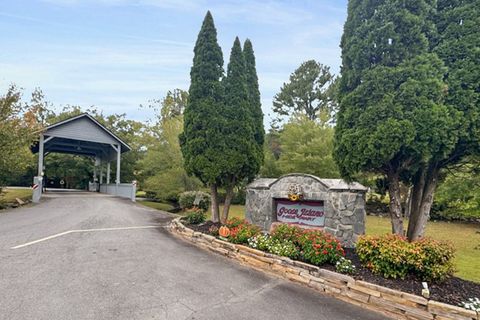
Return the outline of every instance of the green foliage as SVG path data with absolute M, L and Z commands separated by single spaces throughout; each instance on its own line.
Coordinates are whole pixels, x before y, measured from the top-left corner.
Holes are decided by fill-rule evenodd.
M 479 9 L 473 2 L 435 2 L 426 0 L 402 2 L 392 1 L 379 2 L 350 1 L 342 41 L 342 75 L 339 88 L 340 106 L 336 131 L 334 156 L 343 177 L 351 178 L 359 172 L 370 172 L 387 175 L 389 181 L 393 232 L 403 233 L 398 190 L 400 179 L 413 186 L 414 196 L 408 231 L 409 240 L 416 239 L 423 234 L 428 217 L 439 172 L 446 167 L 464 160 L 466 156 L 478 152 L 479 135 L 478 124 L 478 86 L 478 54 L 475 54 L 480 36 L 478 25 Z M 463 28 L 463 20 L 468 25 Z
M 233 243 L 240 244 L 246 244 L 250 238 L 259 235 L 261 231 L 259 227 L 255 225 L 251 224 L 245 220 L 240 219 L 236 218 L 233 218 L 227 221 L 226 225 L 230 230 L 230 234 L 228 240 Z
M 188 210 L 186 215 L 185 218 L 188 224 L 199 224 L 205 222 L 206 218 L 205 210 L 202 209 L 197 207 L 193 207 L 192 209 Z
M 480 219 L 480 175 L 475 162 L 466 167 L 465 170 L 447 174 L 445 178 L 439 186 L 436 192 L 434 204 L 431 215 L 432 219 L 441 220 L 471 220 Z
M 217 42 L 217 34 L 211 13 L 207 12 L 197 39 L 194 50 L 193 65 L 190 72 L 191 80 L 189 91 L 189 100 L 185 108 L 184 117 L 184 130 L 180 137 L 181 150 L 184 158 L 184 166 L 188 174 L 194 175 L 206 184 L 218 183 L 225 163 L 223 152 L 224 141 L 223 140 L 222 129 L 225 125 L 221 115 L 223 108 L 223 92 L 220 79 L 223 75 L 223 58 L 221 49 Z
M 255 59 L 252 42 L 247 38 L 244 43 L 243 52 L 245 63 L 246 82 L 252 129 L 253 127 L 254 138 L 257 144 L 258 162 L 259 160 L 261 165 L 263 162 L 263 146 L 265 138 L 263 119 L 263 114 L 261 106 L 261 102 Z
M 441 62 L 435 55 L 426 55 L 414 58 L 394 68 L 379 66 L 367 72 L 362 83 L 354 90 L 342 99 L 335 136 L 336 145 L 334 154 L 343 176 L 351 176 L 360 171 L 378 172 L 383 173 L 392 167 L 401 169 L 416 159 L 430 159 L 435 156 L 448 153 L 453 149 L 457 138 L 452 132 L 458 125 L 458 113 L 442 104 L 442 99 L 444 87 L 441 81 L 444 70 Z
M 89 181 L 92 181 L 93 175 L 94 159 L 90 157 L 86 157 L 77 155 L 52 153 L 49 156 L 44 158 L 45 168 L 45 175 L 47 179 L 47 186 L 52 186 L 52 184 L 57 187 L 60 186 L 59 181 L 61 180 L 65 181 L 63 187 L 74 189 L 87 189 Z
M 340 259 L 336 262 L 335 267 L 337 272 L 345 274 L 349 274 L 352 275 L 356 273 L 356 268 L 353 264 L 351 260 L 347 259 L 344 257 L 340 257 Z
M 321 265 L 327 263 L 334 264 L 345 254 L 339 242 L 336 238 L 329 234 L 319 230 L 305 230 L 298 239 L 304 260 L 315 265 Z
M 438 34 L 431 42 L 432 49 L 444 62 L 449 71 L 445 73 L 445 80 L 448 90 L 445 103 L 462 112 L 461 124 L 458 128 L 459 140 L 455 150 L 451 155 L 453 163 L 461 161 L 464 155 L 471 153 L 478 155 L 480 136 L 480 76 L 479 51 L 480 43 L 480 6 L 477 0 L 460 1 L 440 0 L 437 7 L 436 24 Z
M 155 125 L 150 128 L 152 136 L 152 140 L 147 142 L 147 150 L 145 155 L 138 165 L 140 169 L 139 173 L 144 183 L 140 186 L 150 194 L 153 194 L 155 198 L 163 201 L 178 202 L 178 195 L 185 191 L 198 190 L 201 186 L 201 182 L 194 177 L 188 176 L 183 166 L 183 159 L 178 138 L 182 131 L 184 125 L 182 112 L 188 100 L 188 93 L 179 89 L 168 92 L 164 99 L 155 102 L 160 104 L 160 114 Z
M 454 256 L 454 249 L 449 243 L 436 241 L 429 238 L 424 238 L 420 240 L 412 242 L 408 242 L 404 237 L 397 235 L 383 235 L 381 236 L 367 236 L 361 237 L 357 243 L 356 251 L 363 264 L 373 272 L 382 275 L 386 278 L 399 278 L 403 279 L 410 273 L 415 275 L 424 280 L 442 281 L 453 274 L 454 270 L 453 260 Z
M 181 208 L 185 210 L 197 207 L 205 211 L 208 210 L 211 202 L 210 195 L 204 192 L 198 191 L 188 191 L 180 194 L 179 199 L 179 203 Z
M 282 223 L 275 226 L 271 233 L 271 237 L 278 240 L 285 240 L 290 241 L 294 243 L 298 243 L 298 241 L 303 232 L 304 231 L 300 228 L 296 226 L 291 225 Z
M 300 65 L 290 76 L 289 82 L 283 85 L 280 92 L 275 95 L 273 103 L 273 111 L 280 116 L 288 116 L 294 113 L 299 113 L 306 116 L 309 120 L 315 120 L 323 113 L 329 115 L 332 113 L 333 98 L 331 86 L 334 81 L 334 77 L 330 72 L 329 67 L 317 62 L 314 60 L 308 60 Z
M 231 51 L 230 59 L 227 70 L 227 76 L 224 81 L 225 91 L 225 107 L 222 115 L 225 119 L 225 127 L 222 133 L 225 141 L 225 150 L 223 150 L 223 156 L 225 164 L 224 170 L 222 174 L 223 181 L 225 185 L 235 185 L 241 182 L 245 179 L 249 180 L 253 179 L 260 169 L 262 154 L 254 135 L 253 111 L 253 107 L 249 103 L 249 95 L 247 89 L 247 80 L 245 66 L 245 61 L 239 39 L 236 38 Z
M 264 162 L 262 168 L 261 166 L 260 175 L 263 177 L 268 177 L 270 178 L 282 176 L 282 172 L 279 167 L 277 161 L 281 153 L 281 147 L 279 139 L 280 134 L 277 130 L 272 130 L 265 136 L 264 153 Z
M 35 101 L 32 99 L 30 105 L 21 101 L 21 92 L 14 86 L 10 86 L 6 93 L 0 96 L 0 191 L 7 181 L 12 181 L 12 177 L 18 176 L 20 172 L 24 172 L 33 161 L 33 157 L 30 152 L 29 147 L 35 138 L 34 132 L 40 128 L 31 116 L 32 109 Z
M 339 178 L 338 169 L 333 158 L 333 143 L 334 129 L 328 126 L 325 126 L 310 120 L 303 116 L 297 116 L 285 125 L 279 137 L 281 152 L 277 165 L 282 174 L 297 172 L 311 174 L 324 178 Z

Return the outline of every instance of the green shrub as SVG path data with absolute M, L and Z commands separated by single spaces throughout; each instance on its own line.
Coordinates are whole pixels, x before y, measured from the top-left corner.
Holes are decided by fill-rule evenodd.
M 197 207 L 205 211 L 207 211 L 210 205 L 210 195 L 204 192 L 200 191 L 188 191 L 180 194 L 179 199 L 179 203 L 181 208 L 184 210 L 190 209 L 194 207 Z
M 238 225 L 249 223 L 244 219 L 242 219 L 237 217 L 233 217 L 228 220 L 225 225 L 229 228 L 231 229 L 240 226 Z
M 298 241 L 303 231 L 302 229 L 296 226 L 291 225 L 287 224 L 280 224 L 276 226 L 275 226 L 271 233 L 272 238 L 274 238 L 280 240 L 286 240 L 290 241 L 294 243 L 298 243 Z
M 319 230 L 306 230 L 299 236 L 298 242 L 301 248 L 304 260 L 315 265 L 321 265 L 327 263 L 335 264 L 345 253 L 338 240 L 329 234 Z
M 249 238 L 259 235 L 261 233 L 261 229 L 257 226 L 249 223 L 245 220 L 243 220 L 236 218 L 234 218 L 227 221 L 226 225 L 230 230 L 230 234 L 228 238 L 230 242 L 240 244 L 246 244 Z
M 409 253 L 414 249 L 411 244 L 402 237 L 395 235 L 389 234 L 382 236 L 369 236 L 361 237 L 357 243 L 356 251 L 362 263 L 374 273 L 383 275 L 386 278 L 399 278 L 403 279 L 408 273 L 411 263 L 408 259 L 411 259 L 412 254 Z
M 345 274 L 349 274 L 351 275 L 356 273 L 356 269 L 351 260 L 347 259 L 343 257 L 339 257 L 341 258 L 336 262 L 335 266 L 337 272 Z
M 453 274 L 455 270 L 453 262 L 454 258 L 454 248 L 450 243 L 437 241 L 430 238 L 424 238 L 414 242 L 414 244 L 417 250 L 420 251 L 420 259 L 415 259 L 416 263 L 414 265 L 414 272 L 423 279 L 428 280 L 435 280 L 442 281 Z
M 362 263 L 373 272 L 382 275 L 386 278 L 405 278 L 410 273 L 429 281 L 434 280 L 441 281 L 451 275 L 454 271 L 453 261 L 454 253 L 453 247 L 449 244 L 444 242 L 439 242 L 428 238 L 424 238 L 418 241 L 408 242 L 406 238 L 396 235 L 389 234 L 380 236 L 362 236 L 357 243 L 356 251 Z
M 206 215 L 204 210 L 199 208 L 194 207 L 188 211 L 186 217 L 185 216 L 186 221 L 190 224 L 199 224 L 205 222 L 206 218 Z

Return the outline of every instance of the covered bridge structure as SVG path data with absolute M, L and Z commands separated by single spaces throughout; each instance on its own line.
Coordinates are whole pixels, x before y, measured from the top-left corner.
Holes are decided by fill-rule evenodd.
M 47 127 L 40 133 L 39 140 L 32 148 L 32 153 L 38 153 L 38 172 L 36 177 L 34 177 L 33 194 L 33 201 L 38 203 L 42 194 L 42 187 L 44 175 L 44 157 L 51 153 L 62 153 L 86 156 L 94 158 L 93 179 L 89 184 L 89 191 L 101 192 L 123 197 L 129 198 L 135 201 L 136 183 L 120 183 L 121 154 L 130 151 L 131 147 L 117 136 L 100 123 L 93 117 L 86 113 L 79 115 L 53 124 Z M 116 161 L 116 172 L 114 180 L 112 184 L 110 171 L 111 163 Z M 106 175 L 104 178 L 104 167 L 106 167 Z

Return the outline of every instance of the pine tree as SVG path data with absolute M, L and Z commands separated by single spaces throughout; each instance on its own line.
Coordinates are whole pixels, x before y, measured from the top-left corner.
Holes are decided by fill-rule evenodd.
M 217 41 L 217 33 L 211 13 L 207 12 L 197 39 L 194 50 L 193 65 L 190 72 L 191 80 L 189 91 L 189 99 L 184 114 L 184 131 L 180 136 L 181 148 L 187 173 L 198 177 L 202 182 L 210 187 L 212 199 L 212 221 L 219 221 L 219 210 L 217 189 L 221 181 L 222 169 L 225 165 L 223 154 L 224 146 L 223 134 L 222 130 L 225 126 L 221 112 L 223 107 L 223 90 L 220 80 L 223 75 L 223 57 L 221 49 Z
M 231 52 L 230 59 L 227 69 L 227 75 L 224 81 L 225 92 L 224 109 L 225 125 L 223 135 L 226 147 L 223 156 L 227 164 L 226 169 L 223 173 L 223 183 L 226 190 L 226 196 L 222 218 L 222 221 L 226 221 L 228 217 L 229 209 L 233 195 L 235 186 L 246 179 L 250 179 L 260 170 L 259 151 L 258 144 L 255 138 L 251 112 L 253 108 L 250 104 L 250 100 L 247 87 L 246 64 L 239 39 L 237 37 L 234 42 Z

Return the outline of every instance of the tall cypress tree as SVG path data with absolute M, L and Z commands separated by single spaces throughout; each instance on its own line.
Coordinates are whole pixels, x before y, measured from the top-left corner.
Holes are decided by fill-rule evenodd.
M 230 59 L 227 69 L 227 75 L 224 81 L 225 93 L 225 99 L 223 116 L 225 117 L 225 125 L 223 135 L 226 147 L 223 156 L 227 164 L 223 173 L 223 181 L 226 191 L 226 196 L 222 218 L 224 222 L 228 217 L 229 209 L 233 195 L 233 190 L 236 185 L 251 177 L 258 172 L 260 166 L 258 162 L 258 145 L 255 140 L 247 86 L 246 65 L 240 42 L 237 36 L 234 42 L 231 52 Z
M 222 130 L 225 126 L 221 112 L 223 107 L 223 89 L 220 80 L 223 75 L 223 57 L 221 49 L 217 41 L 217 33 L 211 13 L 207 12 L 197 39 L 194 50 L 193 65 L 190 72 L 191 80 L 189 91 L 189 100 L 184 112 L 184 131 L 180 136 L 180 141 L 186 172 L 197 176 L 202 182 L 210 187 L 212 199 L 212 221 L 219 221 L 219 209 L 217 191 L 218 186 L 221 182 L 222 169 L 225 165 L 223 154 L 224 141 L 222 140 L 223 134 Z
M 255 58 L 252 44 L 250 40 L 246 39 L 244 43 L 243 52 L 245 63 L 246 80 L 250 114 L 254 133 L 254 137 L 258 147 L 257 151 L 258 155 L 256 161 L 260 167 L 263 163 L 264 157 L 263 148 L 265 132 L 263 122 L 263 112 L 261 106 L 261 102 Z M 259 170 L 254 170 L 253 174 L 257 174 Z

